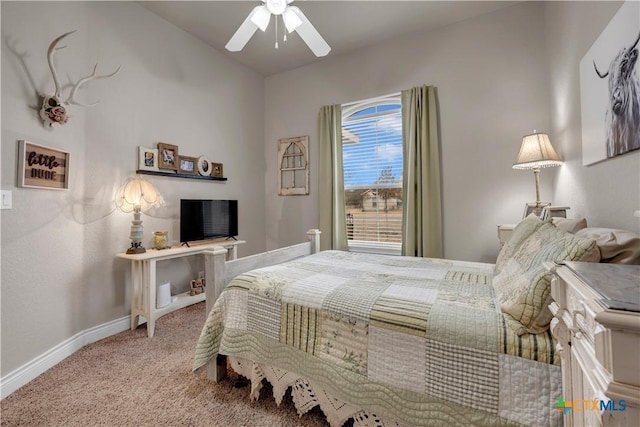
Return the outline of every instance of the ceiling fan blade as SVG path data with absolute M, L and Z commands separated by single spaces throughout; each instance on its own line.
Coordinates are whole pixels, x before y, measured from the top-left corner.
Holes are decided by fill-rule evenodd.
M 303 40 L 309 47 L 315 55 L 319 57 L 325 56 L 330 52 L 331 48 L 317 31 L 298 7 L 292 6 L 288 6 L 300 19 L 302 23 L 295 29 Z
M 253 35 L 258 28 L 258 26 L 251 21 L 255 13 L 256 14 L 258 9 L 259 9 L 265 6 L 256 6 L 243 22 L 228 42 L 225 47 L 228 51 L 236 52 L 242 50 L 248 41 Z

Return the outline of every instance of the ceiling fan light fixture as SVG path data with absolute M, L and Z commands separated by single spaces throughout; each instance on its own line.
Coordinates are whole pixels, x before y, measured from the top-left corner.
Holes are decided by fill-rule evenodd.
M 299 8 L 288 5 L 295 0 L 262 0 L 263 4 L 255 7 L 250 13 L 233 35 L 225 47 L 232 52 L 240 51 L 257 30 L 259 28 L 264 32 L 268 26 L 272 14 L 276 16 L 276 27 L 277 25 L 277 16 L 282 15 L 284 23 L 288 32 L 296 31 L 300 37 L 317 57 L 321 57 L 326 55 L 330 52 L 331 48 L 322 37 Z
M 271 13 L 265 5 L 263 5 L 255 8 L 252 12 L 250 20 L 254 24 L 261 30 L 264 32 L 268 26 L 271 18 Z
M 292 9 L 288 7 L 283 14 L 283 20 L 288 32 L 290 33 L 297 29 L 302 23 L 302 21 L 295 13 Z
M 287 7 L 287 1 L 283 0 L 266 0 L 266 6 L 270 13 L 274 14 L 275 15 L 280 15 L 284 12 Z

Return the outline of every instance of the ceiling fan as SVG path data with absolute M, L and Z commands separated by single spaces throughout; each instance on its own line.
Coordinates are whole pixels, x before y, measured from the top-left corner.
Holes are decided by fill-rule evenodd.
M 289 5 L 295 0 L 262 0 L 263 4 L 255 7 L 238 29 L 225 46 L 227 50 L 234 52 L 242 50 L 245 45 L 259 27 L 264 32 L 268 26 L 272 15 L 276 16 L 276 27 L 277 25 L 277 16 L 281 15 L 285 25 L 287 32 L 296 31 L 316 56 L 320 57 L 328 54 L 331 48 L 317 31 L 298 7 Z M 279 46 L 276 41 L 276 48 Z

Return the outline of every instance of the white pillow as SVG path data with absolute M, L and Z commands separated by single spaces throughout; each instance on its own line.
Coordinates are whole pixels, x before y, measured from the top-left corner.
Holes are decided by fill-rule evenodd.
M 640 236 L 630 231 L 626 230 L 607 228 L 594 227 L 592 228 L 585 228 L 578 231 L 575 234 L 580 237 L 594 239 L 600 251 L 601 258 L 600 262 L 609 263 L 640 265 Z
M 574 234 L 578 231 L 587 227 L 587 222 L 585 218 L 571 219 L 559 217 L 553 217 L 552 222 L 557 228 L 570 233 Z

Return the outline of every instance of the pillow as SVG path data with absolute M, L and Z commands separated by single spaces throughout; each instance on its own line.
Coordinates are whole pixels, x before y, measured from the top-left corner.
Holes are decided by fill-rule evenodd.
M 507 242 L 505 242 L 498 255 L 494 269 L 495 274 L 500 273 L 510 259 L 522 243 L 533 233 L 545 223 L 534 214 L 528 216 L 515 226 L 511 236 Z
M 601 262 L 606 263 L 614 263 L 623 264 L 640 265 L 640 236 L 630 231 L 618 229 L 606 228 L 585 228 L 576 232 L 576 235 L 585 238 L 591 238 L 595 240 L 600 252 Z
M 587 222 L 585 218 L 573 219 L 564 218 L 560 217 L 552 217 L 552 223 L 562 230 L 574 234 L 578 231 L 587 227 Z
M 493 283 L 497 298 L 503 313 L 508 315 L 521 324 L 521 328 L 517 332 L 519 336 L 525 333 L 540 333 L 548 329 L 552 314 L 547 307 L 551 301 L 550 288 L 550 281 L 553 274 L 544 267 L 543 262 L 551 261 L 559 263 L 565 261 L 598 261 L 600 256 L 595 240 L 588 238 L 583 238 L 559 229 L 550 222 L 546 222 L 523 241 L 506 264 L 503 270 L 494 276 Z

